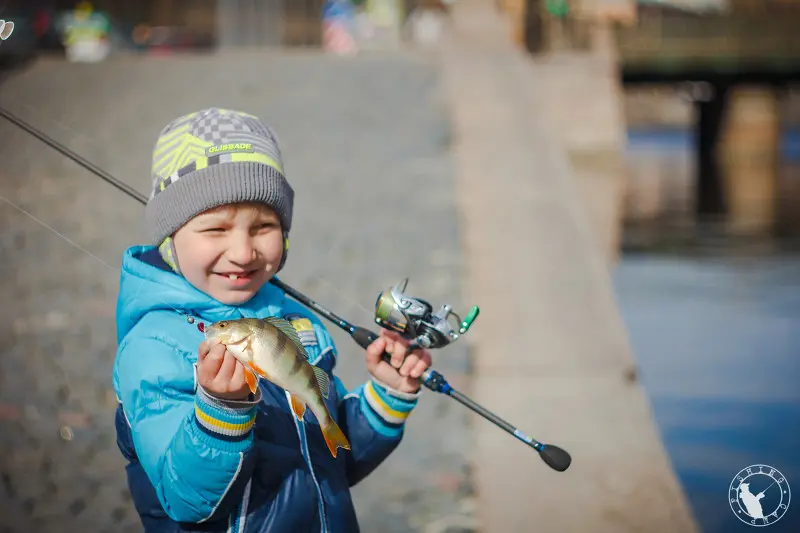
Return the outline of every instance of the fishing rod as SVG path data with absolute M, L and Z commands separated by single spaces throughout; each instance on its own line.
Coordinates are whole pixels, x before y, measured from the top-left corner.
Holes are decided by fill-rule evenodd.
M 408 280 L 406 279 L 378 295 L 376 303 L 375 322 L 382 327 L 393 330 L 410 340 L 409 352 L 418 347 L 434 349 L 448 345 L 466 333 L 479 313 L 478 306 L 473 307 L 463 320 L 445 304 L 435 314 L 431 305 L 423 300 L 407 296 L 405 292 Z M 527 435 L 517 428 L 452 387 L 443 375 L 432 368 L 427 368 L 420 380 L 428 389 L 452 398 L 537 451 L 544 462 L 553 469 L 560 472 L 567 470 L 571 463 L 571 457 L 567 451 L 555 445 L 542 443 Z M 126 194 L 143 205 L 148 202 L 145 196 L 22 120 L 0 107 L 0 116 L 22 129 Z M 312 309 L 348 333 L 357 344 L 365 349 L 380 336 L 367 328 L 352 324 L 285 283 L 273 277 L 270 282 L 306 306 Z M 448 318 L 452 315 L 458 319 L 458 328 L 454 328 Z M 390 363 L 391 356 L 384 351 L 381 359 Z

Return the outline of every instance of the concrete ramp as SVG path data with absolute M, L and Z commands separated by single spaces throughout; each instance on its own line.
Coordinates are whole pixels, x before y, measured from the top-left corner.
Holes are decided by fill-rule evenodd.
M 454 9 L 454 25 L 440 55 L 451 106 L 459 180 L 458 199 L 462 215 L 464 249 L 467 255 L 466 301 L 481 305 L 482 313 L 470 334 L 475 349 L 473 397 L 538 440 L 562 446 L 574 456 L 569 471 L 560 474 L 548 468 L 534 451 L 483 419 L 474 417 L 474 463 L 479 502 L 478 517 L 485 533 L 547 532 L 682 533 L 697 530 L 652 419 L 649 404 L 635 376 L 635 366 L 613 294 L 605 257 L 596 244 L 590 215 L 574 182 L 567 154 L 550 119 L 561 114 L 548 113 L 547 85 L 536 80 L 539 75 L 558 76 L 558 68 L 539 69 L 510 43 L 509 30 L 489 0 L 462 0 Z

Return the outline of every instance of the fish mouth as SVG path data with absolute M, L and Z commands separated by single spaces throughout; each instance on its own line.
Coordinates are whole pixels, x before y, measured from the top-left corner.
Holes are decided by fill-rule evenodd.
M 242 337 L 237 340 L 234 340 L 234 336 L 232 333 L 222 332 L 209 332 L 210 328 L 206 328 L 206 339 L 211 341 L 215 341 L 221 344 L 228 346 L 238 345 L 243 343 L 249 339 L 251 335 L 249 334 Z

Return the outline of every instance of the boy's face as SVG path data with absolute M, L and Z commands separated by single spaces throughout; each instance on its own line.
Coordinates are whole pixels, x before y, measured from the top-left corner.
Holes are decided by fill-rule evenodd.
M 237 204 L 224 206 L 207 211 L 195 217 L 177 231 L 174 237 L 174 245 L 182 274 L 195 287 L 224 304 L 235 305 L 248 301 L 277 271 L 283 252 L 283 239 L 279 217 L 275 211 L 266 206 L 258 204 Z

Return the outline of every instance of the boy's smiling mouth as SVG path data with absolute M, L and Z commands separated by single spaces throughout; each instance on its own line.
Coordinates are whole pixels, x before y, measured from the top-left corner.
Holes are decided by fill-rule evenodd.
M 243 284 L 248 282 L 252 280 L 258 273 L 258 269 L 252 269 L 254 270 L 241 271 L 213 272 L 213 274 L 222 278 L 228 281 L 233 282 L 239 284 Z

